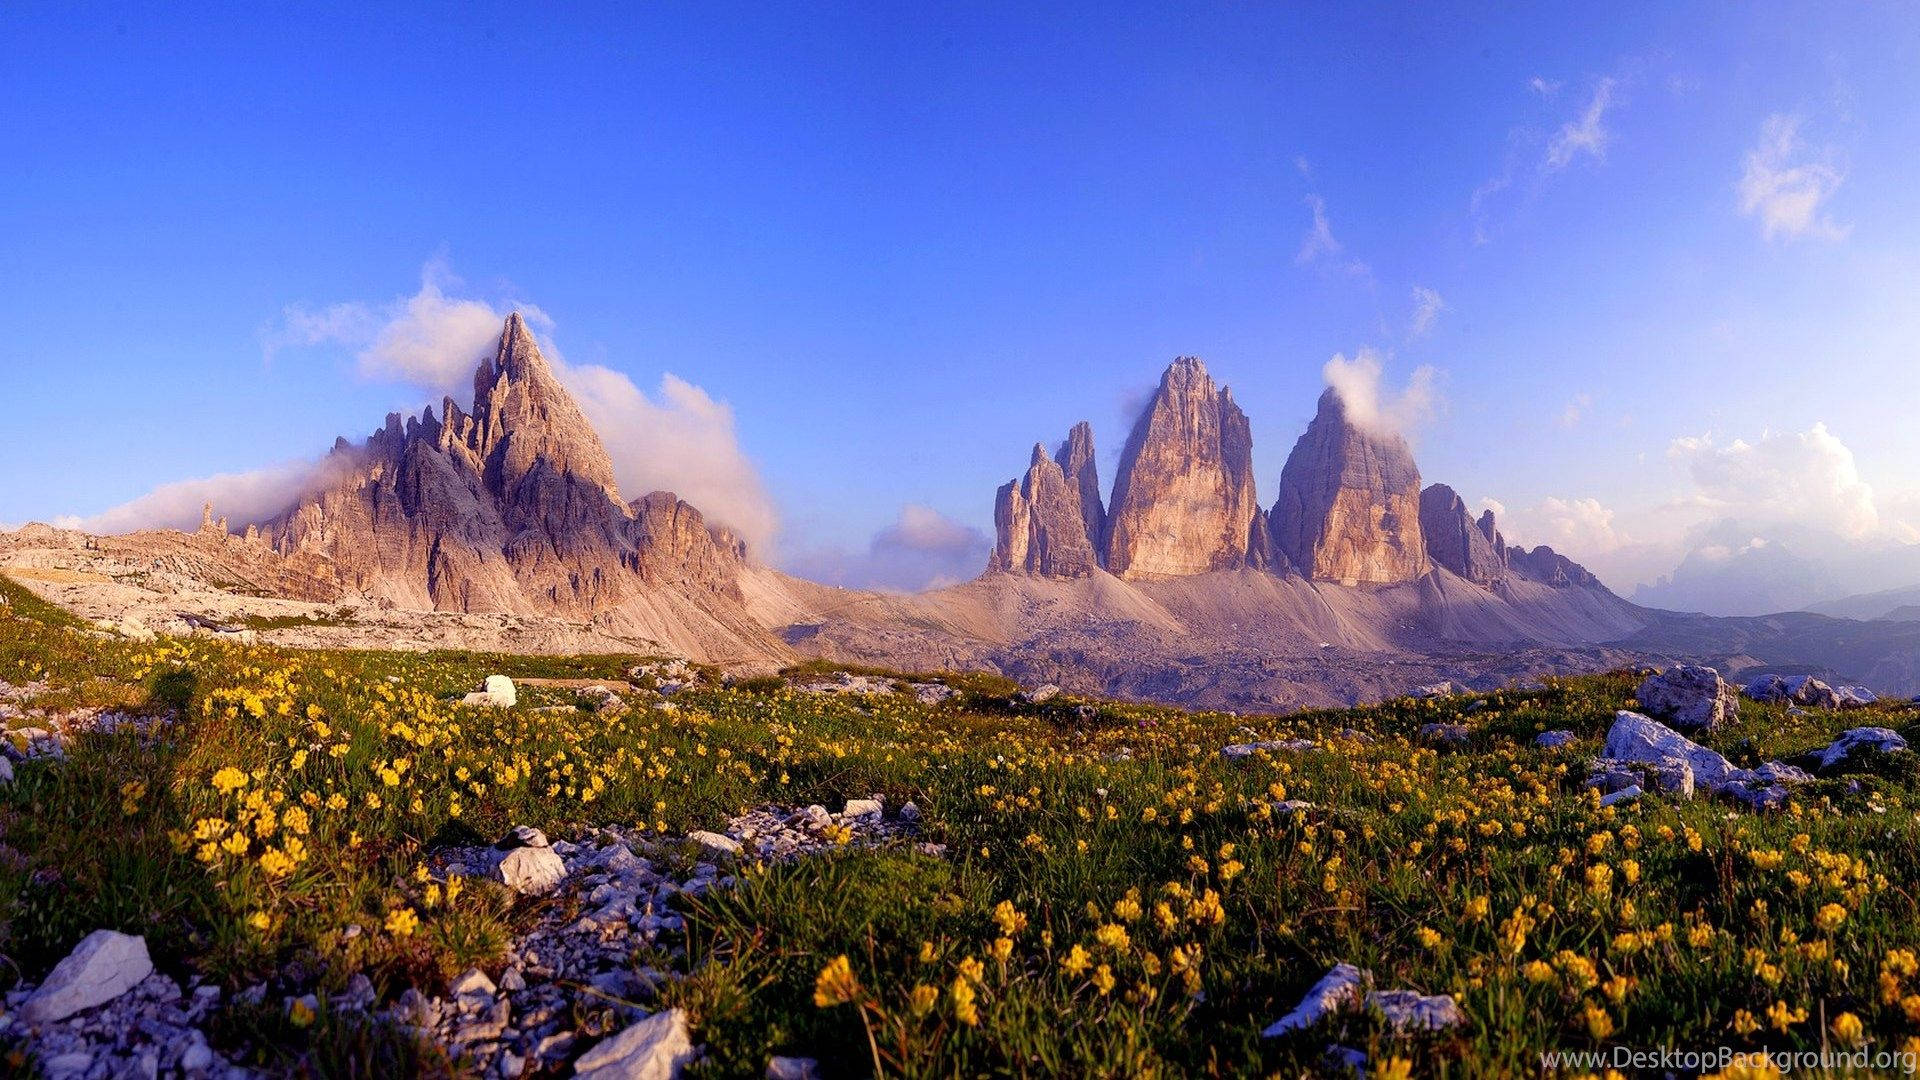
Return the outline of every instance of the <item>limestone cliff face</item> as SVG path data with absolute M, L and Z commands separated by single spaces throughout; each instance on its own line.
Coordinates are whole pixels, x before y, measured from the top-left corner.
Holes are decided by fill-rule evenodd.
M 1429 572 L 1430 563 L 1421 531 L 1420 476 L 1406 441 L 1399 436 L 1372 434 L 1351 421 L 1338 394 L 1330 388 L 1320 398 L 1317 415 L 1297 442 L 1282 472 L 1279 497 L 1268 519 L 1275 546 L 1304 576 L 1341 582 L 1386 584 L 1414 580 Z
M 1599 579 L 1584 567 L 1546 545 L 1539 545 L 1530 551 L 1516 546 L 1506 548 L 1507 557 L 1513 572 L 1534 581 L 1558 588 L 1582 588 L 1605 589 Z
M 996 543 L 989 569 L 1056 577 L 1084 577 L 1092 575 L 1099 566 L 1079 492 L 1059 462 L 1048 457 L 1043 447 L 1036 443 L 1026 475 L 997 489 L 995 507 Z M 1091 471 L 1090 455 L 1086 467 Z
M 1225 388 L 1217 390 L 1199 359 L 1183 356 L 1167 369 L 1152 401 L 1136 423 L 1123 451 L 1108 515 L 1105 550 L 1107 570 L 1123 578 L 1149 580 L 1179 577 L 1249 565 L 1259 513 L 1251 462 L 1251 436 L 1247 419 Z
M 1492 587 L 1507 578 L 1508 569 L 1504 547 L 1493 524 L 1492 511 L 1487 511 L 1478 523 L 1473 519 L 1459 495 L 1446 484 L 1434 484 L 1421 491 L 1420 524 L 1427 552 L 1432 561 L 1460 576 L 1485 587 Z
M 623 503 L 606 448 L 554 375 L 517 312 L 507 321 L 494 357 L 479 364 L 470 415 L 447 398 L 437 419 L 432 408 L 416 419 L 390 415 L 384 427 L 358 446 L 339 439 L 327 461 L 326 482 L 263 529 L 278 552 L 318 554 L 333 562 L 345 588 L 407 607 L 457 611 L 561 615 L 661 638 L 681 631 L 707 638 L 765 635 L 745 614 L 737 578 L 747 555 L 737 536 L 707 525 L 698 510 L 664 491 Z

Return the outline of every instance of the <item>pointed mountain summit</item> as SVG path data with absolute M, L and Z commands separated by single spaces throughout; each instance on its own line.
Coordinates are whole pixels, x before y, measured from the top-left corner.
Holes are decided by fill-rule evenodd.
M 1103 552 L 1106 527 L 1106 510 L 1101 496 L 1091 425 L 1083 420 L 1074 425 L 1055 457 L 1069 485 L 1073 487 L 1078 497 L 1086 533 L 1097 552 Z
M 1084 577 L 1092 575 L 1099 565 L 1078 489 L 1069 480 L 1060 463 L 1048 457 L 1043 446 L 1036 443 L 1026 475 L 997 489 L 995 505 L 996 542 L 989 569 L 1053 577 Z
M 413 609 L 542 615 L 593 621 L 610 632 L 650 639 L 690 655 L 782 650 L 746 612 L 738 578 L 747 558 L 744 544 L 669 492 L 654 492 L 626 504 L 622 499 L 606 447 L 549 365 L 520 314 L 507 318 L 493 356 L 478 363 L 470 415 L 446 398 L 438 420 L 430 408 L 415 419 L 393 415 L 361 445 L 338 442 L 326 462 L 324 483 L 262 529 L 278 552 L 322 555 L 334 566 L 343 590 Z
M 475 372 L 472 449 L 484 464 L 490 489 L 504 498 L 539 469 L 600 489 L 613 503 L 621 502 L 611 460 L 600 438 L 553 373 L 520 312 L 509 315 L 493 360 L 483 360 Z
M 1250 425 L 1226 388 L 1217 389 L 1199 358 L 1181 357 L 1167 369 L 1151 402 L 1136 423 L 1123 450 L 1108 513 L 1105 564 L 1112 573 L 1128 579 L 1165 579 L 1262 563 L 1261 553 L 1250 554 L 1257 532 L 1258 507 L 1252 470 Z
M 1382 584 L 1410 581 L 1427 574 L 1430 564 L 1421 532 L 1420 476 L 1408 444 L 1400 435 L 1374 433 L 1353 422 L 1339 393 L 1329 387 L 1320 397 L 1316 416 L 1293 449 L 1281 475 L 1279 497 L 1269 517 L 1275 545 L 1302 573 L 1312 578 L 1344 582 Z

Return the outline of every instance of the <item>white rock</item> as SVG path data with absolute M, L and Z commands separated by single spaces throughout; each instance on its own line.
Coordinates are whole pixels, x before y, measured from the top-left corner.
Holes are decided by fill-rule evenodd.
M 1677 727 L 1692 730 L 1709 730 L 1738 718 L 1739 693 L 1723 680 L 1715 669 L 1702 666 L 1680 665 L 1647 677 L 1639 687 L 1636 696 L 1642 707 L 1651 715 Z
M 1048 683 L 1020 695 L 1027 702 L 1031 704 L 1042 704 L 1056 697 L 1062 692 L 1060 687 L 1054 684 Z
M 1359 969 L 1343 962 L 1338 964 L 1312 986 L 1293 1010 L 1263 1030 L 1262 1037 L 1271 1038 L 1312 1027 L 1326 1017 L 1357 1002 L 1366 980 L 1365 974 Z
M 1659 763 L 1668 758 L 1677 758 L 1691 766 L 1696 782 L 1712 790 L 1724 783 L 1733 767 L 1724 756 L 1694 743 L 1677 732 L 1650 718 L 1630 711 L 1617 711 L 1615 722 L 1609 732 L 1603 753 L 1606 757 L 1629 762 Z
M 1380 1009 L 1395 1030 L 1409 1029 L 1440 1030 L 1464 1023 L 1465 1018 L 1451 995 L 1423 995 L 1411 990 L 1374 991 L 1366 1000 L 1370 1006 Z
M 1858 750 L 1865 749 L 1884 753 L 1908 748 L 1906 740 L 1896 732 L 1883 727 L 1862 727 L 1845 731 L 1827 747 L 1820 752 L 1820 768 L 1829 768 L 1841 762 Z
M 538 847 L 543 848 L 551 846 L 547 836 L 539 829 L 525 825 L 516 825 L 494 846 L 500 850 L 510 850 L 517 847 Z
M 1604 807 L 1612 806 L 1620 803 L 1634 801 L 1642 796 L 1643 790 L 1636 784 L 1616 791 L 1601 798 L 1599 804 Z
M 818 1063 L 815 1059 L 798 1057 L 773 1057 L 769 1061 L 765 1074 L 766 1080 L 819 1080 Z
M 495 876 L 518 894 L 535 895 L 548 892 L 557 887 L 566 876 L 567 870 L 562 858 L 549 847 L 520 847 L 507 852 L 495 867 Z
M 575 1062 L 575 1076 L 592 1080 L 670 1080 L 680 1075 L 682 1068 L 694 1055 L 684 1011 L 673 1009 L 652 1015 L 593 1047 Z
M 517 702 L 517 691 L 510 678 L 500 675 L 489 675 L 485 680 L 483 692 L 487 695 L 492 705 L 503 708 L 512 708 Z
M 1534 745 L 1544 749 L 1559 749 L 1574 743 L 1577 739 L 1577 735 L 1573 731 L 1561 730 L 1551 730 L 1540 733 L 1534 740 Z
M 152 973 L 153 967 L 144 938 L 102 929 L 89 934 L 60 962 L 20 1008 L 20 1016 L 29 1024 L 50 1023 L 105 1003 L 125 993 Z
M 707 850 L 716 854 L 735 855 L 741 854 L 743 849 L 740 842 L 726 835 L 703 830 L 690 833 L 688 838 Z
M 1252 756 L 1260 751 L 1277 752 L 1296 752 L 1314 749 L 1315 744 L 1311 740 L 1303 739 L 1291 739 L 1278 741 L 1261 741 L 1226 745 L 1221 752 L 1222 756 L 1230 760 L 1241 760 Z
M 11 783 L 14 779 L 14 771 L 10 760 L 3 755 L 0 755 L 0 783 Z
M 883 814 L 883 805 L 878 799 L 851 799 L 846 802 L 842 817 L 848 819 L 879 819 Z
M 484 972 L 477 968 L 471 968 L 451 982 L 448 989 L 449 994 L 456 998 L 468 995 L 483 995 L 490 997 L 496 992 L 497 988 L 494 983 Z

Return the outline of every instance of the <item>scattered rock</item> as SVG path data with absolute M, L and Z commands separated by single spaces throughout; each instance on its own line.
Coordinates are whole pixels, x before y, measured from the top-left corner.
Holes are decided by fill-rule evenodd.
M 1749 699 L 1769 703 L 1784 703 L 1803 707 L 1832 709 L 1841 707 L 1839 695 L 1827 684 L 1809 675 L 1785 677 L 1778 675 L 1768 675 L 1757 679 L 1747 685 L 1743 692 Z
M 153 966 L 143 937 L 102 929 L 89 934 L 59 963 L 20 1009 L 21 1018 L 31 1025 L 54 1022 L 118 998 L 153 973 Z
M 575 1062 L 575 1076 L 592 1080 L 669 1080 L 680 1075 L 683 1067 L 694 1055 L 684 1012 L 678 1008 L 652 1015 L 629 1026 L 619 1034 L 594 1046 Z
M 1260 751 L 1275 752 L 1299 752 L 1313 749 L 1316 744 L 1310 739 L 1289 739 L 1291 740 L 1266 741 L 1232 744 L 1222 748 L 1221 755 L 1230 760 L 1238 760 L 1250 757 Z
M 688 834 L 688 839 L 694 842 L 707 851 L 716 854 L 726 856 L 736 856 L 742 853 L 742 844 L 738 840 L 726 835 L 704 830 L 698 830 Z
M 1470 730 L 1466 725 L 1452 722 L 1424 724 L 1419 730 L 1420 739 L 1450 748 L 1457 748 L 1466 744 L 1470 737 Z
M 1441 682 L 1418 687 L 1410 693 L 1410 697 L 1421 700 L 1439 698 L 1450 697 L 1462 692 L 1460 688 L 1450 681 Z
M 1654 766 L 1658 769 L 1670 769 L 1683 762 L 1697 786 L 1756 808 L 1773 808 L 1784 804 L 1792 787 L 1812 779 L 1804 771 L 1773 761 L 1753 770 L 1735 768 L 1724 756 L 1698 745 L 1673 730 L 1648 717 L 1629 711 L 1618 711 L 1604 748 L 1604 758 L 1595 763 L 1597 769 Z
M 1838 699 L 1838 707 L 1842 709 L 1864 708 L 1877 702 L 1878 696 L 1873 691 L 1861 686 L 1846 686 L 1835 689 L 1835 693 Z
M 1828 746 L 1819 752 L 1821 770 L 1830 769 L 1846 761 L 1851 754 L 1861 751 L 1885 753 L 1908 748 L 1907 741 L 1897 733 L 1885 727 L 1862 727 L 1846 730 Z
M 1371 975 L 1349 964 L 1339 962 L 1311 988 L 1294 1009 L 1262 1031 L 1262 1037 L 1271 1038 L 1311 1028 L 1329 1016 L 1359 1004 L 1365 992 L 1365 1004 L 1380 1011 L 1394 1030 L 1440 1030 L 1463 1024 L 1466 1018 L 1450 995 L 1424 995 L 1412 990 L 1365 991 L 1372 984 Z
M 842 813 L 843 819 L 870 819 L 877 820 L 883 816 L 883 803 L 877 798 L 851 799 L 847 801 Z
M 1576 743 L 1578 737 L 1574 732 L 1566 730 L 1551 730 L 1541 733 L 1534 738 L 1534 746 L 1545 749 L 1560 749 Z
M 1028 704 L 1042 704 L 1055 698 L 1062 692 L 1060 687 L 1054 684 L 1048 683 L 1028 691 L 1024 691 L 1019 695 L 1021 700 Z
M 1641 706 L 1650 715 L 1684 730 L 1712 730 L 1737 718 L 1739 694 L 1711 667 L 1680 665 L 1647 677 L 1639 687 L 1636 696 Z
M 540 829 L 525 825 L 516 825 L 499 841 L 494 845 L 497 850 L 506 851 L 524 847 L 544 848 L 551 846 L 547 837 Z

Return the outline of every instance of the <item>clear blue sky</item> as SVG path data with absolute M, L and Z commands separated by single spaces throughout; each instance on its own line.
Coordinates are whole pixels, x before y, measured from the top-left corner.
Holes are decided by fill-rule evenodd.
M 1263 499 L 1312 409 L 1329 356 L 1380 349 L 1391 385 L 1432 364 L 1443 406 L 1414 431 L 1424 474 L 1507 505 L 1544 540 L 1555 522 L 1545 500 L 1595 499 L 1646 542 L 1666 501 L 1700 496 L 1669 445 L 1681 437 L 1756 440 L 1826 422 L 1883 502 L 1920 482 L 1920 392 L 1920 15 L 1908 4 L 1535 5 L 1496 18 L 1494 5 L 1418 4 L 1354 14 L 1341 5 L 978 6 L 950 15 L 904 6 L 370 5 L 354 13 L 312 7 L 8 4 L 0 8 L 0 364 L 8 400 L 0 438 L 0 522 L 99 512 L 164 482 L 307 456 L 429 397 L 417 388 L 362 378 L 348 347 L 263 354 L 261 338 L 289 306 L 404 297 L 437 255 L 478 294 L 537 303 L 569 360 L 618 368 L 650 391 L 669 370 L 733 406 L 740 440 L 780 506 L 786 547 L 861 546 L 910 502 L 990 529 L 992 489 L 1081 417 L 1093 420 L 1109 478 L 1127 408 L 1175 354 L 1200 354 L 1252 416 Z M 1784 147 L 1763 161 L 1762 206 L 1742 201 L 1770 117 L 1790 125 Z M 1444 300 L 1428 332 L 1413 333 L 1416 286 Z M 1306 251 L 1316 198 L 1340 251 Z

